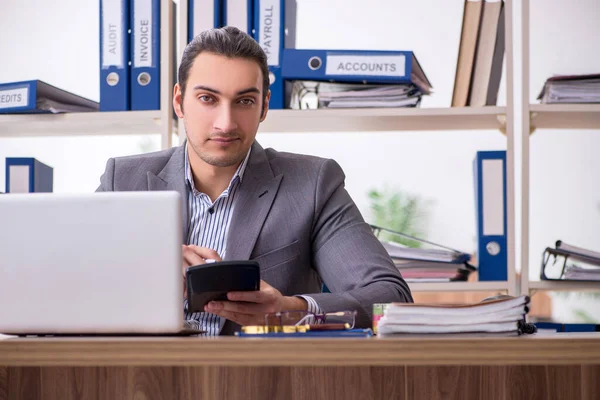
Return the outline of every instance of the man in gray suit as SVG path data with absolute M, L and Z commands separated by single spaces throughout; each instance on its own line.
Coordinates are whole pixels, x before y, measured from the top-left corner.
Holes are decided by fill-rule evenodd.
M 210 302 L 201 313 L 187 314 L 188 318 L 196 319 L 211 334 L 230 333 L 241 325 L 262 325 L 266 313 L 290 310 L 303 310 L 316 313 L 350 310 L 357 310 L 356 327 L 371 326 L 371 311 L 373 303 L 412 302 L 410 290 L 385 250 L 371 231 L 344 187 L 344 172 L 334 160 L 263 149 L 255 140 L 259 124 L 267 117 L 270 94 L 267 58 L 261 47 L 251 37 L 235 28 L 229 27 L 203 32 L 186 46 L 179 70 L 179 82 L 175 85 L 173 103 L 176 114 L 184 121 L 188 140 L 182 146 L 154 153 L 109 159 L 98 191 L 175 190 L 181 193 L 184 203 L 184 221 L 183 268 L 204 263 L 208 260 L 256 260 L 260 263 L 262 281 L 259 292 L 228 293 L 228 301 Z M 332 293 L 321 293 L 322 282 Z

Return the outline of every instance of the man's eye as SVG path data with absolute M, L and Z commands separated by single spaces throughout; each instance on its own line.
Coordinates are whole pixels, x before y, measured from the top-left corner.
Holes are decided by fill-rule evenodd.
M 248 98 L 246 99 L 241 99 L 239 102 L 240 104 L 245 105 L 251 105 L 255 104 L 255 103 L 254 99 Z
M 202 95 L 198 97 L 201 102 L 209 103 L 214 101 L 213 97 L 208 95 Z

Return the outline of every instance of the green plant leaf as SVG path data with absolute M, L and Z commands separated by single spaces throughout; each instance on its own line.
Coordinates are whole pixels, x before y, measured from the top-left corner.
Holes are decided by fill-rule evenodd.
M 380 190 L 376 189 L 372 189 L 368 191 L 368 195 L 372 217 L 372 223 L 377 226 L 400 232 L 405 234 L 419 238 L 423 238 L 425 229 L 424 226 L 427 213 L 425 204 L 419 197 L 408 193 L 398 188 L 391 189 L 387 186 Z M 408 239 L 385 232 L 380 233 L 380 239 L 399 243 L 411 247 L 421 247 L 422 243 L 414 240 Z

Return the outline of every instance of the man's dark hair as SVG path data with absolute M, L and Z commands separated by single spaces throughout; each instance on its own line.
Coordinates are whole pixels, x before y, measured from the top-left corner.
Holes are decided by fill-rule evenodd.
M 249 35 L 235 27 L 227 26 L 227 27 L 212 29 L 204 31 L 195 37 L 185 48 L 178 71 L 178 81 L 181 88 L 182 99 L 185 93 L 190 70 L 197 56 L 203 52 L 207 52 L 231 58 L 242 58 L 255 61 L 260 67 L 263 77 L 263 111 L 266 96 L 269 89 L 269 74 L 266 54 L 258 43 Z

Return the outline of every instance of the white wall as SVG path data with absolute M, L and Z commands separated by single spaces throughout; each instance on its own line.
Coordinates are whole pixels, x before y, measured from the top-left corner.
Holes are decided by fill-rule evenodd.
M 505 149 L 506 138 L 496 131 L 462 132 L 442 132 L 330 133 L 296 134 L 259 134 L 261 145 L 283 150 L 319 155 L 336 159 L 346 171 L 348 189 L 367 219 L 369 206 L 366 193 L 372 187 L 397 186 L 432 201 L 427 238 L 468 251 L 475 250 L 475 222 L 473 204 L 472 161 L 476 150 Z M 435 94 L 423 100 L 423 107 L 445 107 L 450 105 L 462 17 L 463 0 L 298 0 L 298 47 L 351 49 L 414 50 L 435 89 Z M 0 4 L 0 82 L 30 79 L 40 79 L 91 98 L 98 100 L 98 0 L 2 0 Z M 531 140 L 531 267 L 536 277 L 542 248 L 560 239 L 600 250 L 600 160 L 596 155 L 600 149 L 599 131 L 586 132 L 546 131 L 536 133 Z M 600 58 L 597 45 L 600 35 L 598 1 L 532 0 L 531 83 L 530 88 L 532 101 L 546 78 L 552 74 L 600 72 Z M 0 138 L 0 159 L 9 156 L 33 156 L 55 167 L 55 191 L 60 192 L 93 191 L 108 157 L 139 152 L 140 146 L 149 140 L 158 149 L 158 137 L 123 137 L 55 138 Z M 504 82 L 500 90 L 499 105 L 505 105 Z M 516 69 L 517 100 L 521 82 Z M 4 188 L 4 176 L 0 168 L 0 188 Z M 517 25 L 514 37 L 519 38 L 520 30 Z

